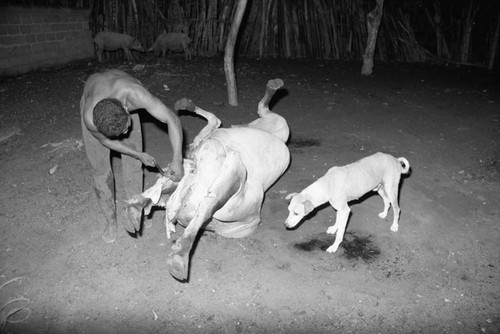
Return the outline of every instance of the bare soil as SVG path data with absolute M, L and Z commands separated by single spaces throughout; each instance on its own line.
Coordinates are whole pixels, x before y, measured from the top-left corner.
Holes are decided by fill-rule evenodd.
M 0 80 L 0 239 L 0 284 L 15 280 L 0 289 L 0 305 L 5 313 L 19 307 L 29 307 L 7 318 L 5 333 L 419 333 L 500 333 L 500 253 L 499 194 L 500 75 L 475 68 L 414 65 L 377 65 L 371 77 L 360 76 L 360 63 L 319 62 L 238 59 L 237 64 L 239 107 L 228 107 L 222 58 L 197 58 L 188 64 L 180 54 L 163 61 L 144 57 L 137 62 L 146 67 L 133 69 L 136 64 L 81 62 Z M 272 108 L 288 120 L 292 134 L 289 144 L 293 162 L 280 180 L 267 192 L 262 212 L 262 223 L 256 234 L 244 239 L 226 239 L 207 233 L 201 235 L 191 256 L 190 280 L 180 284 L 167 273 L 166 256 L 182 228 L 168 241 L 163 224 L 164 210 L 157 210 L 145 221 L 153 224 L 134 237 L 121 228 L 116 242 L 109 244 L 100 239 L 104 224 L 93 190 L 89 167 L 81 141 L 79 101 L 87 76 L 106 67 L 121 68 L 135 75 L 171 108 L 180 97 L 189 96 L 197 105 L 216 114 L 225 126 L 252 121 L 268 80 L 281 77 L 286 85 L 273 99 Z M 377 216 L 383 206 L 380 196 L 368 195 L 353 204 L 346 238 L 336 254 L 324 252 L 334 239 L 325 230 L 335 221 L 335 210 L 325 205 L 293 231 L 283 227 L 287 212 L 286 194 L 303 189 L 333 166 L 346 164 L 378 151 L 408 158 L 413 172 L 402 180 L 400 191 L 401 220 L 398 233 L 391 232 L 392 210 L 384 221 Z M 166 127 L 143 114 L 145 149 L 165 167 L 172 155 Z M 185 112 L 180 115 L 188 144 L 206 122 Z M 157 177 L 154 170 L 145 170 L 145 186 L 153 185 Z M 123 208 L 124 193 L 118 176 L 118 205 Z M 114 159 L 116 169 L 120 168 L 119 156 Z M 17 297 L 27 298 L 5 305 Z

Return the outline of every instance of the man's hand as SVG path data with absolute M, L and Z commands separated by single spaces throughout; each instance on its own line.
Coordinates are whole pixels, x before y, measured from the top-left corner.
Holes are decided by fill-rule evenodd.
M 143 152 L 140 152 L 137 158 L 146 166 L 151 167 L 155 167 L 156 165 L 156 161 L 152 156 L 147 153 Z
M 184 170 L 181 162 L 176 164 L 177 163 L 172 162 L 168 167 L 166 171 L 169 176 L 171 177 L 172 181 L 177 182 L 179 182 L 182 178 L 184 174 Z

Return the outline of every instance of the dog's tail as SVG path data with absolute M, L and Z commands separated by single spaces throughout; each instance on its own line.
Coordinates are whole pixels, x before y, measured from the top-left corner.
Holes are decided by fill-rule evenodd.
M 403 157 L 398 157 L 400 158 L 397 158 L 402 167 L 401 173 L 404 174 L 408 173 L 409 169 L 410 169 L 410 165 L 407 159 Z

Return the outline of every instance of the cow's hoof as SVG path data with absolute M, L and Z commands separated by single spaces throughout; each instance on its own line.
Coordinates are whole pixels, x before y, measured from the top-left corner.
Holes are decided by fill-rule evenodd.
M 129 233 L 133 234 L 140 230 L 141 216 L 141 212 L 135 213 L 131 212 L 134 211 L 138 211 L 133 208 L 129 208 L 126 210 L 128 214 L 123 215 L 121 220 L 124 227 Z
M 187 280 L 188 272 L 188 261 L 179 255 L 174 255 L 168 259 L 167 262 L 167 266 L 170 274 L 175 278 L 180 281 L 184 281 Z
M 195 105 L 192 100 L 191 100 L 187 98 L 182 98 L 175 103 L 174 109 L 178 111 L 181 110 L 187 110 L 193 112 L 194 112 L 195 108 Z

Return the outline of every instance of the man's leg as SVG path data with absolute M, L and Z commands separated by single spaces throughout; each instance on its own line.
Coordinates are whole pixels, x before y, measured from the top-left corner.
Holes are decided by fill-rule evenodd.
M 126 155 L 122 155 L 122 169 L 124 186 L 126 199 L 130 199 L 135 195 L 143 193 L 143 178 L 142 161 Z M 132 147 L 138 151 L 143 151 L 141 124 L 138 114 L 131 114 L 132 122 L 132 127 L 129 133 L 129 137 L 124 140 L 126 144 Z M 128 218 L 125 212 L 120 219 L 123 223 L 129 232 L 134 232 L 136 228 L 133 223 Z
M 115 199 L 115 192 L 113 172 L 111 167 L 110 150 L 102 145 L 88 130 L 82 121 L 82 127 L 83 139 L 86 153 L 91 166 L 95 192 L 97 196 L 98 203 L 105 218 L 106 222 L 106 227 L 102 236 L 103 240 L 108 243 L 115 241 L 117 230 L 117 223 Z

